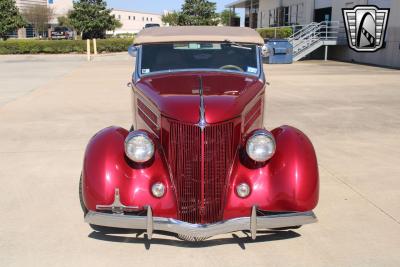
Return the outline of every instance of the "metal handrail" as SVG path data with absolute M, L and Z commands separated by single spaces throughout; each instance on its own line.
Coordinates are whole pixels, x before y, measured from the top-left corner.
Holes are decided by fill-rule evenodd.
M 289 42 L 291 40 L 299 39 L 298 38 L 305 35 L 314 30 L 317 24 L 318 23 L 313 22 L 307 25 L 302 25 L 302 28 L 298 31 L 293 31 L 293 34 L 288 38 Z
M 321 32 L 321 30 L 328 33 L 332 29 L 337 30 L 335 29 L 339 29 L 339 22 L 322 22 L 318 23 L 313 23 L 309 24 L 309 26 L 295 33 L 287 39 L 290 41 L 291 40 L 295 40 L 299 39 L 300 36 L 302 39 L 309 36 L 311 33 L 311 35 L 316 32 Z
M 293 52 L 294 56 L 298 55 L 300 53 L 316 43 L 320 41 L 332 41 L 337 40 L 339 32 L 339 21 L 323 21 L 325 22 L 316 23 L 314 22 L 303 26 L 301 30 L 294 32 L 288 39 L 291 44 L 292 44 L 293 48 Z

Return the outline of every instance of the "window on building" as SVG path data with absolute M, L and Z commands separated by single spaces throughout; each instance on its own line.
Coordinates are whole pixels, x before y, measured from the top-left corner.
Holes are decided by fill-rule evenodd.
M 118 15 L 118 20 L 121 20 L 121 15 Z
M 288 26 L 289 24 L 289 7 L 283 7 L 282 9 L 283 15 L 282 27 L 283 26 Z
M 153 21 L 151 17 L 150 20 L 151 21 Z
M 128 16 L 128 19 L 131 20 L 131 16 Z
M 290 25 L 290 16 L 289 7 L 278 7 L 275 9 L 269 10 L 269 26 L 271 27 L 275 27 L 286 26 Z
M 148 21 L 148 17 L 146 17 L 146 21 Z
M 135 20 L 135 16 L 133 16 L 133 20 Z
M 275 10 L 273 9 L 274 10 L 269 10 L 269 24 L 268 22 L 269 27 L 274 27 L 275 25 L 275 19 L 274 21 L 275 15 Z
M 144 21 L 144 17 L 142 17 L 142 21 Z

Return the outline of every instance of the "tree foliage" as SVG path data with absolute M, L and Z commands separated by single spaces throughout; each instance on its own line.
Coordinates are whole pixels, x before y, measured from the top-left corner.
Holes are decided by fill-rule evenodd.
M 58 25 L 64 27 L 66 27 L 70 29 L 74 29 L 73 25 L 72 25 L 70 20 L 68 16 L 68 15 L 66 16 L 61 16 L 57 18 L 58 22 Z
M 211 2 L 206 0 L 185 0 L 185 1 L 182 7 L 182 10 L 179 15 L 178 21 L 179 25 L 218 25 L 219 21 L 218 15 L 216 12 L 216 3 Z
M 35 35 L 38 36 L 42 33 L 47 31 L 49 26 L 49 23 L 52 18 L 54 14 L 54 10 L 46 5 L 44 5 L 37 4 L 35 5 L 29 6 L 23 13 L 24 18 L 31 24 L 32 24 L 35 30 Z
M 224 9 L 220 14 L 220 21 L 222 24 L 226 26 L 230 25 L 230 22 L 231 18 L 235 18 L 238 17 L 238 14 L 228 9 Z
M 162 15 L 162 22 L 169 25 L 170 26 L 175 26 L 179 25 L 179 17 L 180 13 L 176 11 L 173 11 L 166 14 Z
M 23 18 L 19 12 L 18 8 L 16 6 L 15 0 L 0 0 L 0 39 L 1 37 L 4 41 L 8 38 L 8 34 L 9 34 L 14 31 L 25 26 L 26 24 L 25 20 Z
M 78 31 L 82 33 L 83 40 L 84 39 L 101 38 L 105 38 L 105 32 L 109 29 L 111 31 L 122 26 L 122 25 L 111 13 L 112 9 L 108 9 L 105 0 L 77 0 L 73 5 L 73 10 L 70 12 L 68 17 L 72 26 Z

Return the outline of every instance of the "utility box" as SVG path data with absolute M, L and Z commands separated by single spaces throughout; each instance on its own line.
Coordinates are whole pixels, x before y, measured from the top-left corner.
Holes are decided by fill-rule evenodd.
M 289 41 L 285 39 L 270 39 L 266 42 L 266 46 L 268 50 L 268 54 L 267 58 L 266 63 L 273 64 L 289 64 L 293 63 L 293 48 Z

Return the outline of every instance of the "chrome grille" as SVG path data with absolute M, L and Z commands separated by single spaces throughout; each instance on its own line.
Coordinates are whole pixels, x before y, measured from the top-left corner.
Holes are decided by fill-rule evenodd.
M 227 181 L 227 177 L 233 158 L 233 123 L 230 122 L 206 126 L 203 131 L 196 125 L 185 124 L 175 121 L 169 121 L 170 128 L 168 156 L 177 193 L 179 214 L 178 215 L 180 220 L 192 223 L 211 223 L 222 220 L 225 192 Z

